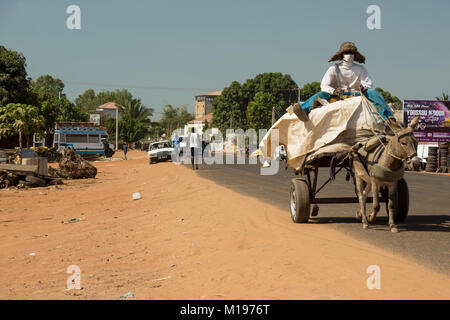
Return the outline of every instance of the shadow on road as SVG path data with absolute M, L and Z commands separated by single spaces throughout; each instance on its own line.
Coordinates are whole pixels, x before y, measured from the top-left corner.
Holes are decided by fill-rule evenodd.
M 398 225 L 405 231 L 415 231 L 438 232 L 450 232 L 450 216 L 446 215 L 412 215 L 407 218 L 405 222 L 399 222 Z M 349 224 L 361 224 L 361 220 L 358 221 L 355 217 L 326 217 L 322 218 L 316 217 L 318 218 L 311 218 L 311 223 L 324 224 L 334 224 L 338 223 Z M 387 216 L 377 216 L 376 222 L 371 226 L 374 227 L 387 225 L 388 221 Z

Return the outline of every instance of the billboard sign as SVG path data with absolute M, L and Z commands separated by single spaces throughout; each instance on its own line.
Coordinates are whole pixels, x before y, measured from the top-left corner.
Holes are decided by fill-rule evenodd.
M 403 106 L 403 120 L 406 126 L 410 123 L 415 116 L 419 116 L 419 123 L 414 131 L 414 135 L 419 142 L 446 142 L 450 141 L 450 101 L 420 100 L 405 100 Z
M 100 114 L 90 114 L 90 122 L 93 123 L 97 123 L 95 124 L 100 125 Z

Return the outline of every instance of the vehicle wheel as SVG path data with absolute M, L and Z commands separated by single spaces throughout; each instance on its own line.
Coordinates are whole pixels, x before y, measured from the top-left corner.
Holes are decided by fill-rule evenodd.
M 29 182 L 34 185 L 39 186 L 45 186 L 47 185 L 46 181 L 37 177 L 33 176 L 26 176 L 26 177 L 25 181 Z
M 296 223 L 303 223 L 308 222 L 310 214 L 310 195 L 308 186 L 306 181 L 302 179 L 291 179 L 290 202 L 290 211 L 292 220 Z
M 406 218 L 408 214 L 409 206 L 409 195 L 408 186 L 405 179 L 401 178 L 397 183 L 397 193 L 394 199 L 394 222 L 403 222 Z M 387 214 L 389 214 L 388 209 L 388 203 L 386 203 L 386 208 Z

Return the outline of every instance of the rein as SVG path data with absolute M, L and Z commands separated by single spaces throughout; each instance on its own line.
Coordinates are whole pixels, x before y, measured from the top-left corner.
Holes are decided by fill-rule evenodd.
M 375 106 L 374 108 L 381 117 L 383 119 L 383 123 L 391 129 L 398 141 L 402 138 L 409 135 L 413 134 L 413 132 L 412 128 L 405 128 L 399 131 L 405 131 L 399 135 L 396 133 L 394 129 L 387 120 L 385 120 L 379 111 Z M 402 162 L 408 159 L 410 157 L 402 158 L 397 156 L 393 154 L 392 149 L 389 145 L 389 143 L 384 144 L 384 143 L 379 136 L 371 126 L 369 126 L 369 127 L 373 134 L 377 137 L 380 142 L 385 148 L 389 155 L 395 159 L 402 161 Z M 363 100 L 364 99 L 368 102 L 369 102 L 367 98 L 363 95 L 362 91 L 359 91 L 361 96 L 364 96 Z M 400 143 L 400 145 L 406 153 L 406 148 L 402 145 Z

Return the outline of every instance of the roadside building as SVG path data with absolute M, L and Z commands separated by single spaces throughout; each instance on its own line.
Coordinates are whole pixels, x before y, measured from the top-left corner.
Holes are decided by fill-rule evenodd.
M 109 102 L 104 104 L 97 107 L 96 107 L 95 111 L 90 111 L 91 114 L 100 114 L 101 117 L 104 118 L 110 117 L 114 119 L 116 118 L 116 110 L 124 109 L 124 107 L 114 102 Z M 120 113 L 118 113 L 119 115 L 118 117 L 120 121 Z
M 221 95 L 222 90 L 217 90 L 219 91 L 215 91 L 202 94 L 198 95 L 195 96 L 195 118 L 199 118 L 207 115 L 211 113 L 212 111 L 212 106 L 213 102 L 216 97 Z
M 201 135 L 203 134 L 203 130 L 206 122 L 209 128 L 211 124 L 213 115 L 212 112 L 212 108 L 213 102 L 216 97 L 220 96 L 222 92 L 221 90 L 211 92 L 205 93 L 195 96 L 195 118 L 187 123 L 184 128 L 184 136 L 187 136 L 191 129 L 191 128 L 195 128 L 197 133 Z
M 187 135 L 191 130 L 191 128 L 195 128 L 196 132 L 200 134 L 201 136 L 203 133 L 203 129 L 206 121 L 208 125 L 209 128 L 212 122 L 212 118 L 213 114 L 209 112 L 209 114 L 202 116 L 196 118 L 188 122 L 185 126 L 185 135 Z

